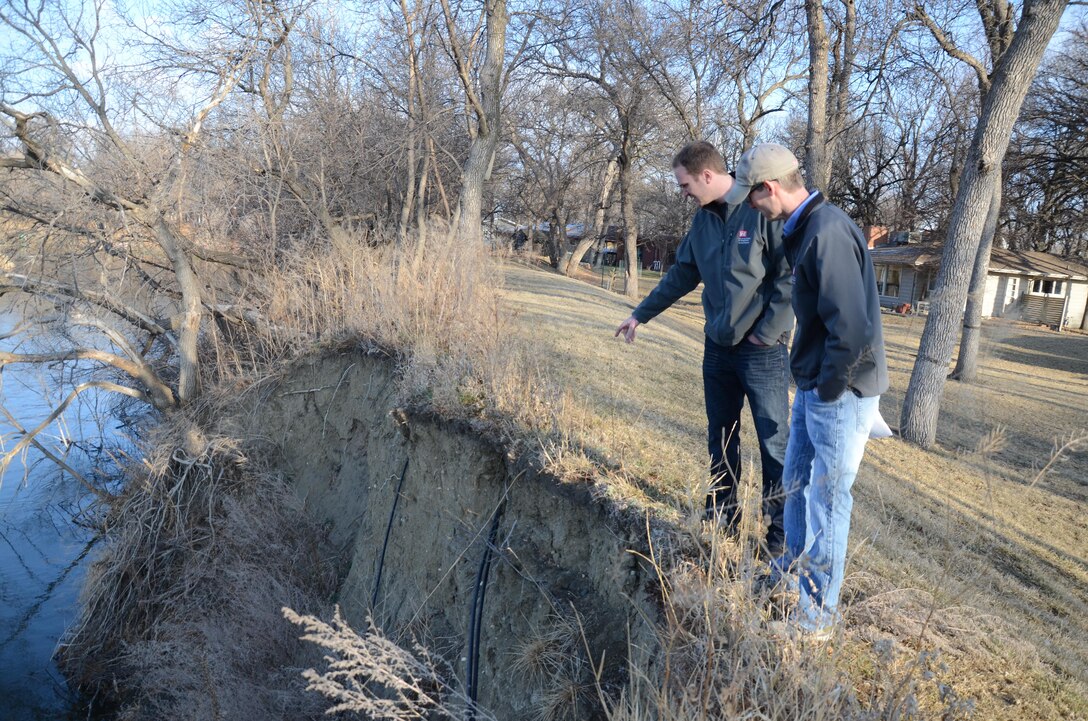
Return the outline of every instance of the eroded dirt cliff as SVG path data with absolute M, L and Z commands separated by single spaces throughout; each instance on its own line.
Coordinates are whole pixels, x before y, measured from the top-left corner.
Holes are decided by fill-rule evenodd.
M 603 663 L 605 686 L 622 684 L 630 641 L 644 639 L 655 614 L 655 573 L 640 557 L 646 549 L 646 524 L 598 499 L 586 483 L 561 483 L 513 454 L 484 429 L 405 411 L 397 405 L 392 362 L 381 354 L 352 350 L 325 354 L 302 363 L 276 381 L 265 384 L 241 412 L 246 434 L 273 453 L 312 517 L 322 523 L 340 555 L 341 580 L 337 599 L 351 625 L 363 629 L 368 615 L 401 643 L 417 641 L 440 655 L 469 692 L 476 686 L 479 704 L 501 719 L 525 719 L 539 714 L 542 707 L 574 696 L 588 718 L 596 697 L 591 669 Z

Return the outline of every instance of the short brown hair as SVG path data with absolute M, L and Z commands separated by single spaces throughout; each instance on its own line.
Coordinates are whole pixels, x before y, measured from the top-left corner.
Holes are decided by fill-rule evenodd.
M 672 165 L 673 169 L 681 166 L 690 174 L 695 175 L 707 169 L 720 174 L 726 174 L 727 172 L 723 158 L 716 148 L 711 143 L 704 141 L 696 141 L 683 146 L 674 157 Z
M 800 170 L 795 170 L 777 180 L 784 191 L 790 191 L 806 187 L 802 176 Z

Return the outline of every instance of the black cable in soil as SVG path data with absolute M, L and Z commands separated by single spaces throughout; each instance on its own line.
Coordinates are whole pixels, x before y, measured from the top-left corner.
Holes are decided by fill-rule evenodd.
M 500 521 L 506 502 L 505 497 L 495 511 L 482 558 L 478 569 L 470 614 L 466 678 L 470 703 L 468 713 L 468 721 L 474 721 L 478 694 L 478 684 L 480 640 L 484 602 L 494 546 Z
M 379 559 L 371 603 L 371 611 L 375 612 L 379 592 L 386 553 L 391 533 L 392 527 L 404 482 L 409 461 L 409 458 L 406 458 L 397 486 L 389 518 Z

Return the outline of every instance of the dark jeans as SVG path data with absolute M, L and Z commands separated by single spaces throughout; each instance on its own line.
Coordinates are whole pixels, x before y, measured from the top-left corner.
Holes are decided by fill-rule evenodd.
M 783 542 L 783 519 L 784 497 L 782 486 L 783 467 L 788 437 L 788 379 L 786 346 L 781 343 L 770 346 L 758 346 L 746 340 L 733 347 L 723 347 L 706 337 L 703 364 L 704 391 L 708 424 L 708 446 L 714 483 L 706 501 L 708 511 L 718 510 L 730 522 L 736 522 L 737 504 L 737 481 L 741 478 L 740 423 L 744 397 L 748 399 L 760 449 L 763 479 L 763 514 L 770 524 L 767 541 L 772 550 L 780 550 Z

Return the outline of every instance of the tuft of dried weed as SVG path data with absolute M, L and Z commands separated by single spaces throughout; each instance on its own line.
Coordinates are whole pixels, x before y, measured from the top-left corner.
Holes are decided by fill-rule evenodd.
M 524 679 L 533 696 L 533 721 L 575 721 L 594 717 L 594 712 L 600 707 L 591 664 L 588 660 L 582 621 L 577 615 L 564 616 L 555 611 L 512 651 L 510 671 Z
M 302 674 L 308 683 L 307 690 L 318 693 L 333 704 L 324 712 L 328 714 L 352 713 L 367 718 L 406 721 L 425 718 L 439 721 L 488 720 L 492 718 L 449 684 L 439 662 L 421 645 L 407 649 L 388 638 L 371 618 L 367 618 L 368 628 L 362 634 L 356 633 L 342 617 L 338 605 L 329 623 L 313 615 L 300 614 L 288 607 L 281 609 L 285 618 L 305 631 L 301 638 L 325 650 L 324 669 L 308 668 Z
M 938 651 L 909 648 L 886 636 L 874 643 L 854 638 L 855 630 L 840 629 L 831 640 L 823 640 L 784 632 L 797 599 L 784 582 L 770 583 L 769 569 L 750 531 L 759 526 L 756 494 L 749 492 L 743 497 L 740 535 L 726 535 L 712 522 L 688 528 L 691 542 L 679 555 L 675 549 L 653 547 L 651 561 L 662 589 L 662 622 L 651 647 L 632 647 L 629 666 L 630 686 L 606 705 L 608 721 L 708 721 L 725 718 L 757 718 L 772 721 L 863 721 L 915 719 L 953 720 L 970 718 L 975 706 L 957 694 Z M 747 478 L 744 486 L 754 488 L 754 479 Z
M 160 425 L 150 445 L 154 452 L 140 465 L 129 469 L 127 486 L 109 510 L 105 548 L 90 569 L 83 593 L 81 615 L 61 647 L 65 671 L 100 710 L 114 708 L 119 719 L 183 719 L 306 718 L 318 712 L 320 707 L 303 693 L 299 675 L 291 670 L 303 648 L 279 615 L 284 602 L 306 609 L 322 607 L 336 580 L 318 531 L 306 521 L 290 488 L 252 463 L 236 439 L 207 436 L 179 418 Z

